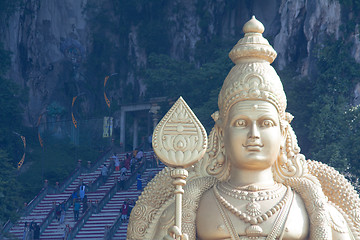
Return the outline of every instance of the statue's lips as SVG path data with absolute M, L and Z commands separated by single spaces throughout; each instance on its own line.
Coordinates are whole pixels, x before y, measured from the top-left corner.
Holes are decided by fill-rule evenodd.
M 262 144 L 253 144 L 249 143 L 251 144 L 243 145 L 245 144 L 241 145 L 249 151 L 260 151 L 261 149 L 264 145 Z

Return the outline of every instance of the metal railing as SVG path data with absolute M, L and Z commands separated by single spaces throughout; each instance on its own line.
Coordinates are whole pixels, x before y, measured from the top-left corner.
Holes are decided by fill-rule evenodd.
M 83 167 L 77 167 L 69 176 L 69 177 L 64 180 L 58 189 L 50 186 L 43 187 L 36 197 L 29 202 L 24 209 L 18 212 L 20 216 L 27 217 L 32 211 L 44 198 L 48 193 L 52 194 L 62 192 L 83 172 L 91 172 L 96 170 L 112 153 L 111 148 L 109 148 L 93 163 L 90 169 Z M 45 218 L 40 225 L 41 234 L 47 226 L 51 223 L 55 216 L 53 209 L 52 209 Z M 6 233 L 15 225 L 9 219 L 2 228 L 1 233 Z M 93 189 L 97 189 L 101 183 L 97 183 Z M 42 224 L 46 224 L 46 227 L 43 227 Z M 95 181 L 99 179 L 97 178 Z
M 30 214 L 33 209 L 37 206 L 39 202 L 41 202 L 48 192 L 48 188 L 42 188 L 38 195 L 28 203 L 27 203 L 25 208 L 19 211 L 18 210 L 18 215 L 26 217 Z M 14 225 L 10 220 L 8 220 L 1 230 L 2 233 L 5 233 L 9 231 Z
M 96 207 L 92 202 L 91 205 L 80 218 L 74 226 L 70 231 L 67 239 L 70 240 L 74 239 L 77 234 L 87 221 L 91 216 L 92 214 L 95 210 Z
M 70 240 L 74 239 L 80 230 L 91 216 L 94 212 L 99 213 L 103 208 L 110 200 L 116 193 L 118 189 L 118 183 L 119 182 L 115 181 L 114 185 L 109 189 L 100 201 L 81 217 L 71 230 L 69 234 L 69 240 Z M 124 190 L 126 190 L 134 183 L 136 179 L 137 173 L 143 172 L 146 168 L 146 164 L 144 161 L 132 174 L 125 182 L 124 184 L 125 188 Z M 114 233 L 117 229 L 112 226 L 113 229 L 110 229 L 108 236 L 113 236 Z M 121 224 L 121 218 L 120 220 L 120 225 L 116 225 L 118 226 L 122 225 Z M 118 222 L 119 221 L 117 217 L 116 222 Z
M 121 214 L 119 214 L 119 215 L 116 219 L 115 221 L 110 228 L 107 237 L 106 235 L 106 240 L 108 240 L 112 239 L 115 233 L 116 233 L 118 229 L 122 224 Z
M 42 234 L 45 230 L 51 223 L 55 217 L 56 213 L 55 209 L 56 207 L 57 206 L 53 206 L 53 207 L 46 217 L 40 224 L 40 234 Z M 70 196 L 66 199 L 65 204 L 65 210 L 67 211 L 70 206 L 72 203 L 72 196 Z

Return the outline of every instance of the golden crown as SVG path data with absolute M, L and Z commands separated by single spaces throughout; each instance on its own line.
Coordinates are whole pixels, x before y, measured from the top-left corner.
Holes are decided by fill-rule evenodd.
M 286 96 L 281 81 L 274 68 L 270 65 L 278 55 L 269 43 L 262 35 L 264 28 L 263 24 L 254 17 L 244 25 L 243 29 L 245 36 L 241 39 L 237 43 L 230 52 L 229 56 L 235 64 L 229 73 L 225 80 L 219 95 L 218 102 L 220 113 L 220 119 L 225 120 L 228 112 L 232 105 L 239 101 L 250 100 L 263 100 L 272 103 L 277 109 L 281 119 L 288 120 L 285 113 L 286 105 Z

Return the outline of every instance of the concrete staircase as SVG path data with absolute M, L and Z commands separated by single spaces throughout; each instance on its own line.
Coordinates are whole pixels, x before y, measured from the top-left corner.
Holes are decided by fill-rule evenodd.
M 102 163 L 94 172 L 81 174 L 72 181 L 62 192 L 54 194 L 47 194 L 35 207 L 27 216 L 21 218 L 9 231 L 16 239 L 22 239 L 25 222 L 35 222 L 46 227 L 41 234 L 40 239 L 63 239 L 64 230 L 67 224 L 72 228 L 80 223 L 74 221 L 73 207 L 71 204 L 71 194 L 80 187 L 81 181 L 86 185 L 90 185 L 99 180 Z M 113 196 L 107 200 L 105 205 L 87 218 L 82 220 L 82 206 L 79 213 L 80 221 L 85 222 L 77 233 L 74 239 L 102 239 L 104 235 L 105 226 L 111 226 L 119 216 L 121 207 L 125 199 L 137 199 L 141 192 L 136 189 L 136 182 L 130 186 L 129 190 L 123 191 L 118 191 L 113 195 L 109 195 L 110 190 L 114 188 L 119 177 L 119 171 L 113 171 L 104 184 L 97 188 L 95 192 L 87 192 L 88 202 L 89 208 L 96 206 L 97 202 L 104 201 L 105 197 Z M 59 223 L 56 218 L 52 219 L 54 206 L 66 200 L 69 206 L 66 212 L 64 224 Z M 161 167 L 147 169 L 142 175 L 143 183 L 143 189 L 152 175 L 163 168 L 163 164 Z M 127 223 L 123 223 L 119 228 L 112 239 L 126 239 L 126 233 Z M 144 155 L 145 161 L 152 158 L 154 152 L 149 152 Z M 125 154 L 118 154 L 119 158 L 124 160 Z M 110 162 L 110 158 L 106 158 L 105 163 L 109 166 Z M 127 176 L 131 176 L 130 171 L 128 171 Z M 53 220 L 45 224 L 44 221 Z
M 136 200 L 142 191 L 137 190 L 137 185 L 135 181 L 128 190 L 124 191 L 118 191 L 111 199 L 102 209 L 99 213 L 92 214 L 92 215 L 78 233 L 75 238 L 79 240 L 92 239 L 101 239 L 104 237 L 105 227 L 108 226 L 112 226 L 117 218 L 121 215 L 120 210 L 123 204 L 126 199 Z M 144 188 L 150 179 L 153 173 L 160 171 L 163 167 L 156 168 L 150 168 L 145 171 L 142 175 L 142 187 Z M 113 239 L 126 239 L 127 223 L 123 223 L 122 225 L 112 238 Z
M 47 217 L 56 204 L 58 204 L 69 199 L 72 193 L 77 189 L 80 184 L 81 180 L 86 184 L 90 184 L 93 181 L 98 177 L 100 173 L 98 170 L 93 173 L 86 174 L 86 173 L 82 174 L 75 179 L 62 193 L 52 194 L 47 194 L 37 205 L 31 212 L 28 216 L 21 217 L 15 225 L 10 229 L 9 233 L 13 234 L 14 237 L 22 239 L 24 228 L 25 222 L 30 222 L 34 221 L 40 225 Z M 54 239 L 53 237 L 49 239 Z
M 61 192 L 55 194 L 49 193 L 40 201 L 30 213 L 26 216 L 21 217 L 13 227 L 8 231 L 12 236 L 19 239 L 22 239 L 24 228 L 26 222 L 34 222 L 39 224 L 39 225 L 43 223 L 49 216 L 54 208 L 54 206 L 64 201 L 66 201 L 70 198 L 72 193 L 77 190 L 82 181 L 86 185 L 90 185 L 100 176 L 101 172 L 101 167 L 98 167 L 94 172 L 82 173 L 78 176 Z M 43 239 L 61 239 L 59 238 L 53 238 L 50 235 L 49 238 L 40 238 Z M 108 158 L 104 161 L 109 164 L 111 160 Z M 67 214 L 70 213 L 68 209 Z

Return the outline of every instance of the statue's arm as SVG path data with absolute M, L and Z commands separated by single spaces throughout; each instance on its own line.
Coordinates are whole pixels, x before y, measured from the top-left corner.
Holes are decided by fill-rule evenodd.
M 335 240 L 341 239 L 342 240 L 354 240 L 356 239 L 352 233 L 352 232 L 347 222 L 342 214 L 335 207 L 330 204 L 328 205 L 329 215 L 329 221 L 332 231 L 332 239 Z
M 167 234 L 168 229 L 172 226 L 174 225 L 174 220 L 175 206 L 174 202 L 167 207 L 161 215 L 156 227 L 155 230 L 154 238 L 152 239 L 163 239 Z

